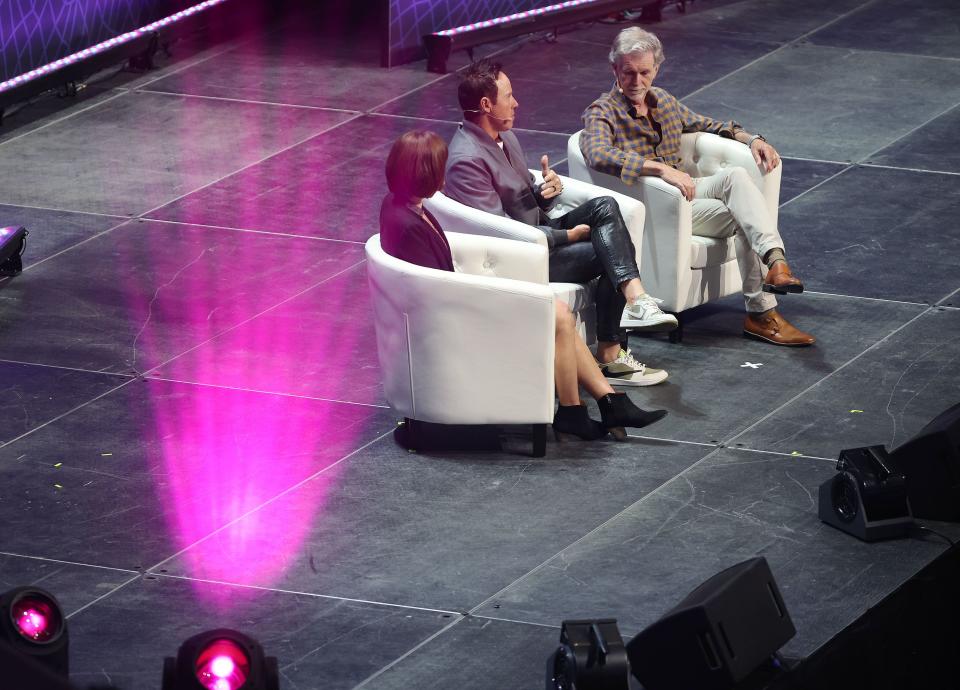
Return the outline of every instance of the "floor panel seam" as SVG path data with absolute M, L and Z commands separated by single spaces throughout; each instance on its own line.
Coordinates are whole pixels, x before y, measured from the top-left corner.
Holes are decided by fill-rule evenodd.
M 768 419 L 844 369 L 848 366 L 867 354 L 910 325 L 930 312 L 933 308 L 928 308 L 914 316 L 889 333 L 866 348 L 862 351 L 792 397 L 724 442 L 727 446 Z
M 70 619 L 116 593 L 130 584 L 140 579 L 141 575 L 137 574 L 121 584 L 77 609 L 64 617 Z
M 222 525 L 203 537 L 150 567 L 145 570 L 154 571 L 190 550 L 207 541 L 223 531 L 260 510 L 270 505 L 281 498 L 320 476 L 353 456 L 387 437 L 392 435 L 394 430 L 390 429 L 382 434 L 352 451 L 341 458 L 325 466 L 321 469 L 284 490 L 273 497 Z
M 204 387 L 243 392 L 317 401 L 365 407 L 376 409 L 391 409 L 386 405 L 348 401 L 301 394 L 255 389 L 229 385 L 187 380 L 166 376 L 152 374 L 144 378 L 151 381 L 162 381 L 187 385 L 194 385 Z
M 304 235 L 295 233 L 287 233 L 251 228 L 244 228 L 203 223 L 198 223 L 165 219 L 147 216 L 141 216 L 139 220 L 195 227 L 217 229 L 240 232 L 246 232 L 282 238 L 290 238 L 321 241 L 325 241 L 358 245 L 365 245 L 364 241 L 308 235 Z
M 853 14 L 878 1 L 876 0 L 869 0 L 860 5 L 836 17 L 812 30 L 807 32 L 784 43 L 770 52 L 766 53 L 717 79 L 686 94 L 679 100 L 684 100 L 698 94 L 708 88 L 762 61 L 803 41 L 808 37 Z
M 0 449 L 6 448 L 19 441 L 76 412 L 135 382 L 138 378 L 130 378 L 124 382 L 65 412 L 52 418 L 20 435 L 0 444 Z
M 122 97 L 129 95 L 129 92 L 121 92 L 98 101 L 78 110 L 72 111 L 62 117 L 55 119 L 36 128 L 5 140 L 0 141 L 0 147 L 19 140 L 76 116 Z
M 144 377 L 148 376 L 159 369 L 232 331 L 237 329 L 264 315 L 346 273 L 364 264 L 366 260 L 361 260 L 294 294 L 267 308 L 215 334 L 201 342 L 153 367 L 148 368 L 140 373 Z
M 354 690 L 359 690 L 380 676 L 387 672 L 398 664 L 436 639 L 463 621 L 466 617 L 461 615 L 455 619 L 438 631 L 429 636 L 403 654 L 384 666 L 379 670 L 369 676 L 358 684 L 354 686 Z
M 202 94 L 186 93 L 159 90 L 144 88 L 137 88 L 134 92 L 186 98 L 193 98 L 254 105 L 261 105 L 279 107 L 285 107 L 315 111 L 337 112 L 347 114 L 361 115 L 364 111 L 329 107 L 279 102 L 206 95 Z
M 363 604 L 431 613 L 446 614 L 460 616 L 461 612 L 450 610 L 386 602 L 312 592 L 254 585 L 204 578 L 199 578 L 183 575 L 157 572 L 151 569 L 144 572 L 144 575 L 155 577 L 181 581 L 196 582 L 267 592 L 275 592 L 300 596 Z
M 779 205 L 780 210 L 781 209 L 836 178 L 850 170 L 855 168 L 854 163 L 849 163 L 842 169 L 838 171 L 816 184 Z
M 39 556 L 35 556 L 5 551 L 0 551 L 0 556 L 8 556 L 61 564 L 81 567 L 85 567 L 125 573 L 138 576 L 142 573 L 138 571 L 129 569 L 79 562 L 65 560 Z
M 340 122 L 324 128 L 306 137 L 276 151 L 256 161 L 250 163 L 209 182 L 204 184 L 197 188 L 166 201 L 137 215 L 138 218 L 142 218 L 165 207 L 217 184 L 231 177 L 263 163 L 284 153 L 309 142 L 316 138 L 328 133 L 333 130 L 357 119 L 363 116 L 358 113 Z
M 131 222 L 133 219 L 126 219 L 108 228 L 67 247 L 39 260 L 24 266 L 23 272 L 32 270 L 50 260 L 58 257 L 107 234 Z M 1 285 L 4 280 L 0 280 Z
M 136 378 L 136 374 L 117 372 L 99 371 L 61 365 L 32 362 L 0 358 L 0 363 L 4 363 L 28 366 L 35 366 L 60 370 L 73 371 L 83 373 L 107 376 L 126 378 Z
M 865 161 L 897 143 L 940 117 L 945 115 L 956 108 L 960 107 L 960 104 L 954 104 L 937 114 L 883 145 L 865 156 L 861 157 L 860 161 Z

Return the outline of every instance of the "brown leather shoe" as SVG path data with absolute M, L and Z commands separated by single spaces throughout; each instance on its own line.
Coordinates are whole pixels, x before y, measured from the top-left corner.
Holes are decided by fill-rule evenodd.
M 766 292 L 770 292 L 778 294 L 797 293 L 802 293 L 804 289 L 802 281 L 793 275 L 788 265 L 785 261 L 776 261 L 766 274 L 762 288 Z
M 815 337 L 794 327 L 774 309 L 764 314 L 756 314 L 748 313 L 744 322 L 743 332 L 745 336 L 763 340 L 777 345 L 792 346 L 802 346 L 811 345 L 816 341 Z

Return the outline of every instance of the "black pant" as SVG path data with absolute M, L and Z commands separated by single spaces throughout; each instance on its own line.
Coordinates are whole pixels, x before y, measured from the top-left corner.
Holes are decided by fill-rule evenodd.
M 550 220 L 549 224 L 555 228 L 571 229 L 580 224 L 590 225 L 590 242 L 580 242 L 558 246 L 551 250 L 549 258 L 549 278 L 553 282 L 587 283 L 599 276 L 596 295 L 597 315 L 597 340 L 604 342 L 625 342 L 626 334 L 619 326 L 625 300 L 618 286 L 625 281 L 640 277 L 633 244 L 617 203 L 611 196 L 595 197 L 559 218 Z

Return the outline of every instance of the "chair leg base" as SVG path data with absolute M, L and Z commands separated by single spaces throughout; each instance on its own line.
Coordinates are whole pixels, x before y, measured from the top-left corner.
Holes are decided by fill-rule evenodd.
M 683 336 L 683 323 L 680 312 L 675 314 L 678 322 L 678 327 L 669 333 L 669 342 L 674 344 L 682 342 Z
M 533 435 L 533 444 L 532 457 L 544 457 L 546 453 L 546 437 L 547 435 L 546 424 L 534 424 L 532 429 Z

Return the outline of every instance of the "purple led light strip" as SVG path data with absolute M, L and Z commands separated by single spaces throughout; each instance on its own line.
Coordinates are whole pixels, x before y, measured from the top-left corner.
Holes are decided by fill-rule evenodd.
M 505 16 L 482 21 L 436 32 L 439 36 L 451 36 L 469 31 L 490 27 L 513 21 L 543 14 L 557 10 L 596 2 L 596 0 L 567 0 L 567 1 L 551 5 L 541 8 L 529 10 Z
M 194 6 L 129 32 L 122 34 L 80 51 L 22 74 L 0 83 L 0 93 L 23 84 L 33 79 L 53 72 L 65 66 L 76 63 L 93 55 L 164 27 L 216 5 L 226 2 L 228 0 L 206 0 Z

